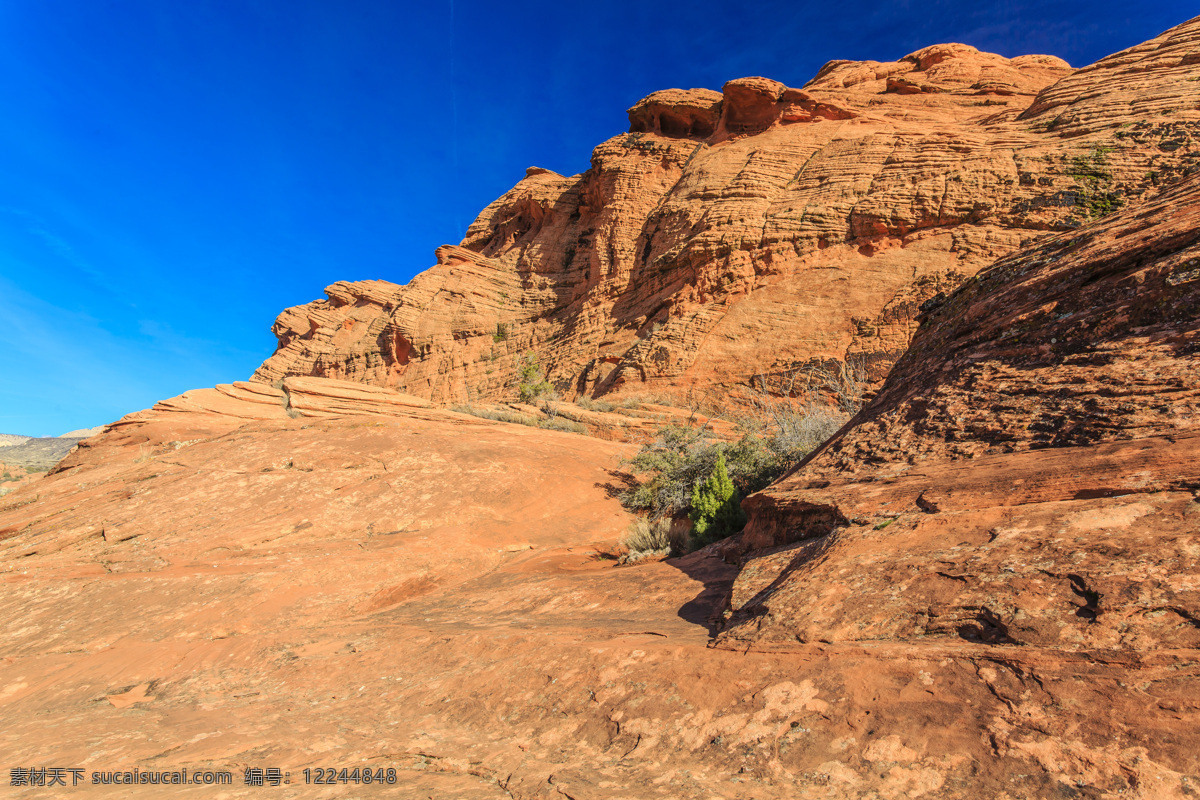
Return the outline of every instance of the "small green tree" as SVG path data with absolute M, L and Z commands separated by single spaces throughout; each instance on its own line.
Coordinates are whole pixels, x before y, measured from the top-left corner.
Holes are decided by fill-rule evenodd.
M 517 379 L 517 386 L 520 399 L 523 403 L 535 404 L 544 399 L 550 399 L 554 392 L 554 387 L 546 379 L 535 354 L 529 351 L 524 358 L 518 368 Z
M 697 482 L 693 491 L 690 516 L 693 522 L 694 537 L 699 544 L 707 544 L 730 535 L 743 527 L 746 519 L 740 505 L 740 497 L 728 474 L 723 451 L 718 455 L 712 471 L 706 480 Z

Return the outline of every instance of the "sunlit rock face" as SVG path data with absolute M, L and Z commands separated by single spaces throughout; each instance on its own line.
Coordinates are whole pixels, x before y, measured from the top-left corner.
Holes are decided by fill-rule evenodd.
M 1052 56 L 1002 57 L 959 44 L 934 45 L 892 63 L 831 61 L 801 90 L 759 77 L 732 80 L 721 91 L 672 89 L 653 93 L 630 108 L 630 130 L 596 147 L 589 171 L 569 178 L 538 168 L 481 213 L 459 245 L 438 248 L 437 264 L 402 287 L 379 280 L 333 284 L 325 299 L 284 311 L 274 325 L 280 348 L 253 377 L 268 384 L 290 374 L 364 381 L 447 404 L 508 396 L 518 360 L 532 351 L 566 397 L 640 391 L 726 391 L 737 385 L 784 386 L 799 368 L 849 361 L 878 381 L 907 347 L 921 303 L 1049 232 L 1069 230 L 1176 180 L 1197 161 L 1197 110 L 1187 101 L 1199 75 L 1194 24 L 1189 23 L 1138 47 L 1079 70 Z
M 233 771 L 222 797 L 262 797 L 241 778 L 248 767 L 285 768 L 294 795 L 308 768 L 371 769 L 387 787 L 348 782 L 321 788 L 330 797 L 828 799 L 1194 798 L 1200 773 L 1200 395 L 1200 175 L 1194 173 L 1198 21 L 1077 72 L 1052 57 L 999 58 L 962 45 L 931 46 L 895 63 L 833 62 L 802 90 L 754 77 L 709 90 L 655 92 L 630 110 L 631 131 L 599 146 L 589 172 L 569 178 L 535 168 L 406 288 L 374 280 L 329 287 L 329 299 L 285 311 L 275 324 L 281 347 L 252 380 L 191 391 L 119 420 L 86 440 L 54 469 L 0 498 L 0 749 L 11 767 Z M 856 361 L 879 381 L 870 404 L 788 477 L 743 502 L 751 520 L 744 533 L 681 558 L 619 563 L 616 544 L 632 520 L 619 501 L 633 444 L 456 414 L 445 402 L 508 396 L 516 360 L 532 350 L 567 395 L 781 386 L 800 364 Z M 650 436 L 659 419 L 575 407 L 579 426 Z M 120 796 L 160 797 L 160 786 L 129 785 Z

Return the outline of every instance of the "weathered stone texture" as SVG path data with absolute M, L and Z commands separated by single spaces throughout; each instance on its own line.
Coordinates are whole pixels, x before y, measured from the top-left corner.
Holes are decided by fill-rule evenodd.
M 785 376 L 805 363 L 854 360 L 878 380 L 904 349 L 914 329 L 914 306 L 1049 231 L 1067 230 L 1153 192 L 1193 169 L 1200 154 L 1193 86 L 1200 73 L 1194 22 L 1078 71 L 1050 55 L 1006 58 L 957 44 L 929 46 L 896 62 L 831 62 L 802 90 L 760 77 L 731 81 L 718 93 L 703 89 L 658 91 L 630 108 L 631 130 L 596 147 L 588 172 L 568 178 L 538 168 L 481 213 L 459 246 L 438 249 L 438 264 L 402 287 L 380 281 L 333 284 L 326 299 L 285 311 L 274 325 L 280 348 L 253 377 L 268 384 L 286 375 L 328 376 L 386 386 L 443 403 L 509 397 L 516 362 L 533 351 L 565 394 L 599 395 L 634 388 L 674 391 L 725 389 L 760 376 Z

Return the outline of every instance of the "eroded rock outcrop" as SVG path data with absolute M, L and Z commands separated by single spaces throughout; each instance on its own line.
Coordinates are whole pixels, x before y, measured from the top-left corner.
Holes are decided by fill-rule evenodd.
M 1104 79 L 1093 86 L 1051 57 L 998 58 L 961 45 L 933 46 L 894 63 L 833 62 L 801 91 L 758 78 L 731 82 L 724 93 L 660 92 L 631 111 L 632 132 L 600 145 L 590 172 L 569 179 L 536 168 L 406 288 L 377 281 L 333 285 L 328 300 L 286 311 L 276 324 L 282 347 L 253 380 L 188 392 L 118 421 L 82 443 L 53 472 L 0 498 L 0 612 L 15 623 L 0 629 L 0 747 L 13 765 L 233 771 L 225 797 L 257 797 L 270 790 L 240 781 L 245 768 L 286 768 L 296 793 L 306 767 L 394 769 L 394 786 L 323 786 L 328 793 L 493 798 L 1009 798 L 1189 798 L 1200 783 L 1197 682 L 1200 671 L 1200 394 L 1200 177 L 1189 177 L 1194 110 L 1138 120 L 1115 97 L 1150 96 L 1193 75 L 1196 21 L 1091 68 Z M 533 348 L 569 391 L 604 393 L 635 383 L 680 390 L 783 375 L 808 359 L 860 359 L 881 374 L 908 348 L 871 404 L 802 467 L 746 504 L 753 520 L 741 538 L 668 561 L 619 566 L 613 549 L 630 518 L 619 505 L 629 444 L 478 419 L 438 405 L 501 393 L 517 356 Z M 586 409 L 571 412 L 591 428 L 614 423 Z M 123 796 L 159 797 L 159 786 L 115 789 Z
M 1200 113 L 1187 100 L 1200 70 L 1196 39 L 1200 22 L 1191 21 L 1147 43 L 1077 71 L 1050 55 L 1006 58 L 957 44 L 929 46 L 896 62 L 832 62 L 801 90 L 762 77 L 730 81 L 720 93 L 702 89 L 657 91 L 629 109 L 631 130 L 596 147 L 589 171 L 571 178 L 537 169 L 481 213 L 460 245 L 439 248 L 437 265 L 402 287 L 380 281 L 333 284 L 326 300 L 287 310 L 274 325 L 280 347 L 254 376 L 267 384 L 287 375 L 327 376 L 390 387 L 442 403 L 507 397 L 518 358 L 533 350 L 563 393 L 597 395 L 638 387 L 684 392 L 756 382 L 780 385 L 802 365 L 852 360 L 880 379 L 908 344 L 919 304 L 1049 231 L 1067 230 L 1157 190 L 1194 168 L 1200 155 Z
M 822 569 L 838 569 L 827 537 L 854 539 L 895 557 L 916 573 L 887 601 L 914 612 L 868 621 L 854 608 L 825 603 L 804 605 L 856 639 L 954 635 L 982 615 L 1009 641 L 1061 647 L 1195 647 L 1200 644 L 1200 595 L 1188 587 L 1199 567 L 1188 544 L 1200 528 L 1200 471 L 1200 179 L 1191 178 L 1155 200 L 1001 260 L 949 296 L 929 302 L 921 329 L 874 402 L 795 474 L 747 502 L 755 516 L 745 536 L 746 547 L 767 547 L 810 537 L 821 538 Z M 1103 613 L 1094 608 L 1061 626 L 1075 596 L 1109 597 Z M 771 635 L 784 640 L 839 637 L 819 625 L 802 635 L 792 630 Z M 895 576 L 866 569 L 854 581 L 894 585 Z M 823 583 L 822 571 L 803 568 L 788 582 Z M 762 637 L 775 617 L 754 621 Z M 950 604 L 936 610 L 928 603 L 935 594 Z M 919 557 L 911 547 L 926 536 Z
M 1026 759 L 1063 777 L 1089 762 L 1089 784 L 1106 796 L 1139 790 L 1138 764 L 1148 760 L 1173 777 L 1146 796 L 1186 796 L 1200 763 L 1189 749 L 1164 744 L 1200 719 L 1200 707 L 1190 701 L 1200 652 L 1200 180 L 1194 176 L 1151 201 L 1004 258 L 946 297 L 929 302 L 916 337 L 875 400 L 793 474 L 745 502 L 751 524 L 725 551 L 746 559 L 732 594 L 730 619 L 717 644 L 731 649 L 805 652 L 813 644 L 960 648 L 975 664 L 984 683 L 962 689 L 961 700 L 972 706 L 994 691 L 1009 706 L 985 722 L 996 758 Z M 1107 686 L 1103 704 L 1082 708 L 1070 672 L 1087 663 L 1088 681 Z M 1120 723 L 1136 713 L 1136 731 Z

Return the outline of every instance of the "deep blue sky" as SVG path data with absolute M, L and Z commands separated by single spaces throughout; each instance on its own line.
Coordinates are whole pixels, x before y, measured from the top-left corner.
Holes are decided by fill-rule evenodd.
M 592 146 L 627 128 L 625 109 L 650 91 L 671 87 L 720 87 L 728 79 L 761 74 L 798 87 L 833 58 L 892 60 L 935 42 L 958 41 L 1003 54 L 1052 53 L 1078 66 L 1149 38 L 1197 13 L 1190 2 L 1028 0 L 884 2 L 603 2 L 391 2 L 360 0 L 0 0 L 0 432 L 46 435 L 101 424 L 191 388 L 246 378 L 274 348 L 269 326 L 282 308 L 320 298 L 323 287 L 339 279 L 382 278 L 402 283 L 431 264 L 436 245 L 458 241 L 475 214 L 536 164 L 570 175 L 586 169 Z

